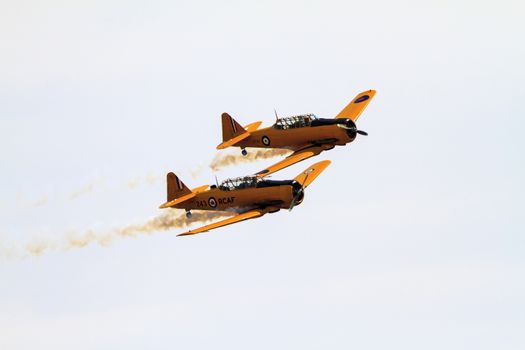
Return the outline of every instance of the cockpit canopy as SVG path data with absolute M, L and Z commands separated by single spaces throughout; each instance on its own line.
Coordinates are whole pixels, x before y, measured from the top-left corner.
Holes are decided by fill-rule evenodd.
M 309 126 L 312 121 L 318 118 L 313 114 L 306 114 L 304 115 L 300 115 L 282 118 L 277 119 L 277 120 L 273 127 L 276 129 L 280 129 L 282 130 L 286 129 L 299 128 Z
M 235 178 L 225 180 L 217 187 L 223 191 L 231 191 L 243 189 L 254 188 L 260 188 L 280 186 L 301 186 L 294 180 L 271 180 L 264 178 L 259 177 L 255 175 L 248 176 Z
M 253 188 L 257 186 L 257 184 L 261 179 L 256 176 L 244 176 L 246 177 L 241 177 L 224 180 L 219 186 L 219 189 L 226 191 L 231 191 L 239 189 Z

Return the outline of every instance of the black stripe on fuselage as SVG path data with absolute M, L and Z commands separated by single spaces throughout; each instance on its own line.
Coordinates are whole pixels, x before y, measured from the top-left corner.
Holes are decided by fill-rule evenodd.
M 310 126 L 315 127 L 319 126 L 332 125 L 342 125 L 353 124 L 353 122 L 349 119 L 338 119 L 318 118 L 320 119 L 313 120 L 310 125 Z
M 295 180 L 262 180 L 258 182 L 256 186 L 258 188 L 269 187 L 273 187 L 287 185 L 293 185 L 293 184 Z

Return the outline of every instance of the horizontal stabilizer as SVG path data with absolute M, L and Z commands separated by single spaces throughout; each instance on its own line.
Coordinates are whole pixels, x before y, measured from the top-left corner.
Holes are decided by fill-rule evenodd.
M 188 200 L 196 196 L 196 193 L 191 193 L 175 199 L 167 202 L 158 207 L 162 209 L 172 207 L 183 202 Z
M 249 132 L 246 132 L 242 134 L 226 141 L 220 144 L 215 148 L 219 149 L 224 149 L 234 145 L 239 142 L 247 138 L 251 135 Z
M 166 208 L 172 207 L 176 205 L 186 201 L 194 197 L 199 193 L 206 191 L 209 187 L 209 185 L 205 185 L 193 189 L 192 188 L 191 193 L 187 194 L 162 204 L 159 208 L 163 209 Z
M 252 132 L 257 130 L 262 123 L 261 121 L 257 121 L 257 122 L 252 123 L 244 127 L 248 132 Z

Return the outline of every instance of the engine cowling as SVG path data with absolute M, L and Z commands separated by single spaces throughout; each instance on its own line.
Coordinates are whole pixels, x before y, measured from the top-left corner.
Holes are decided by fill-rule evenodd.
M 292 184 L 292 189 L 293 205 L 295 206 L 301 204 L 304 199 L 304 190 L 299 182 L 294 180 Z

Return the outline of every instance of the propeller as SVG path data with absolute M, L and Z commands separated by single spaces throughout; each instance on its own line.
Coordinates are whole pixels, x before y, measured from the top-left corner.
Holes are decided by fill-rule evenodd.
M 277 121 L 279 119 L 278 116 L 278 115 L 275 108 L 274 109 L 274 113 Z
M 293 199 L 289 208 L 289 211 L 292 211 L 296 204 L 298 199 L 304 192 L 304 190 L 301 186 L 301 188 L 297 194 Z
M 347 119 L 346 124 L 347 128 L 357 133 L 358 134 L 365 136 L 368 136 L 368 133 L 362 130 L 357 129 L 357 127 L 353 120 L 349 119 Z
M 293 199 L 290 205 L 289 210 L 290 212 L 294 208 L 297 202 L 302 195 L 304 195 L 304 189 L 305 189 L 304 185 L 301 185 L 301 187 Z M 308 173 L 305 173 L 305 179 L 303 180 L 303 184 L 305 184 L 307 179 L 309 175 L 309 171 Z

